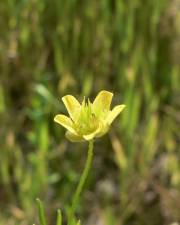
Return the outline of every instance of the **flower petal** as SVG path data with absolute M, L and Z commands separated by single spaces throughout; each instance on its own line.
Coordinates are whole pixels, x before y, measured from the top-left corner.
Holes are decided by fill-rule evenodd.
M 104 111 L 109 111 L 111 102 L 112 101 L 113 93 L 103 90 L 104 91 L 99 92 L 99 93 L 96 97 L 93 103 L 93 108 L 96 112 L 97 110 L 98 108 L 101 112 L 102 110 Z
M 69 131 L 67 131 L 65 135 L 67 139 L 71 141 L 72 142 L 82 142 L 86 140 L 82 137 L 72 133 Z
M 88 141 L 93 139 L 101 130 L 101 127 L 98 127 L 95 131 L 89 134 L 85 135 L 83 135 L 83 138 Z
M 108 132 L 109 128 L 109 126 L 106 122 L 105 120 L 105 123 L 102 123 L 101 127 L 102 128 L 98 130 L 100 131 L 96 134 L 96 137 L 100 137 L 104 135 Z
M 76 134 L 76 132 L 73 127 L 73 123 L 71 119 L 68 117 L 64 115 L 60 114 L 58 115 L 56 115 L 54 119 L 54 121 L 61 125 L 71 132 L 75 134 Z
M 83 138 L 87 141 L 92 140 L 95 136 L 95 134 L 93 133 L 87 135 L 83 135 Z
M 114 107 L 112 111 L 110 111 L 107 117 L 107 119 L 106 119 L 108 124 L 110 125 L 114 120 L 120 113 L 125 107 L 125 105 L 118 105 Z
M 68 112 L 73 121 L 75 121 L 77 118 L 79 114 L 81 106 L 80 104 L 74 96 L 70 95 L 67 95 L 63 97 L 62 100 L 67 109 Z

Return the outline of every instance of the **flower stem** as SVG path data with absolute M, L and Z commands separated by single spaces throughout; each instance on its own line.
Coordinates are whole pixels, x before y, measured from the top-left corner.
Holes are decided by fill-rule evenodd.
M 93 140 L 91 140 L 89 141 L 88 152 L 87 157 L 84 169 L 79 181 L 79 182 L 74 195 L 72 199 L 72 205 L 70 209 L 69 220 L 69 224 L 71 224 L 71 222 L 73 219 L 74 214 L 77 207 L 78 201 L 79 201 L 80 195 L 82 191 L 88 176 L 92 162 L 93 158 Z

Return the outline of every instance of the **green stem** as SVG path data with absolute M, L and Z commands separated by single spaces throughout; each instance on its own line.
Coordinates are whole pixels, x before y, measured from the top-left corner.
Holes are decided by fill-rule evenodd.
M 88 176 L 92 162 L 93 156 L 93 140 L 90 140 L 89 142 L 88 153 L 84 169 L 82 174 L 80 178 L 80 180 L 76 189 L 74 196 L 73 195 L 72 205 L 70 209 L 69 219 L 69 223 L 71 223 L 73 217 L 79 200 L 81 192 L 82 192 L 83 188 Z

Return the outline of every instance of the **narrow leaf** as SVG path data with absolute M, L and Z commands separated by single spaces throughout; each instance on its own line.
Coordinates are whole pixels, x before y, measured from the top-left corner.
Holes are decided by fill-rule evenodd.
M 76 225 L 81 225 L 81 224 L 80 220 L 78 220 Z
M 39 217 L 40 225 L 46 225 L 46 221 L 45 216 L 44 207 L 40 199 L 36 199 L 38 206 L 38 211 Z
M 58 209 L 57 214 L 57 220 L 56 225 L 62 225 L 62 214 L 60 209 Z

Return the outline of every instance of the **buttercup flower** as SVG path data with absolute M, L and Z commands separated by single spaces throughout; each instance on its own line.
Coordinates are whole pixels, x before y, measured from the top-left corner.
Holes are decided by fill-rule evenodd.
M 92 104 L 89 99 L 86 102 L 85 97 L 81 105 L 76 98 L 71 95 L 67 95 L 62 98 L 63 103 L 66 107 L 70 117 L 60 114 L 55 116 L 54 121 L 58 123 L 67 129 L 66 136 L 69 140 L 73 142 L 90 141 L 96 137 L 100 137 L 107 133 L 109 129 L 111 124 L 114 120 L 120 113 L 124 109 L 125 105 L 119 105 L 115 106 L 112 110 L 110 110 L 111 100 L 112 102 L 113 93 L 103 90 L 98 94 Z

